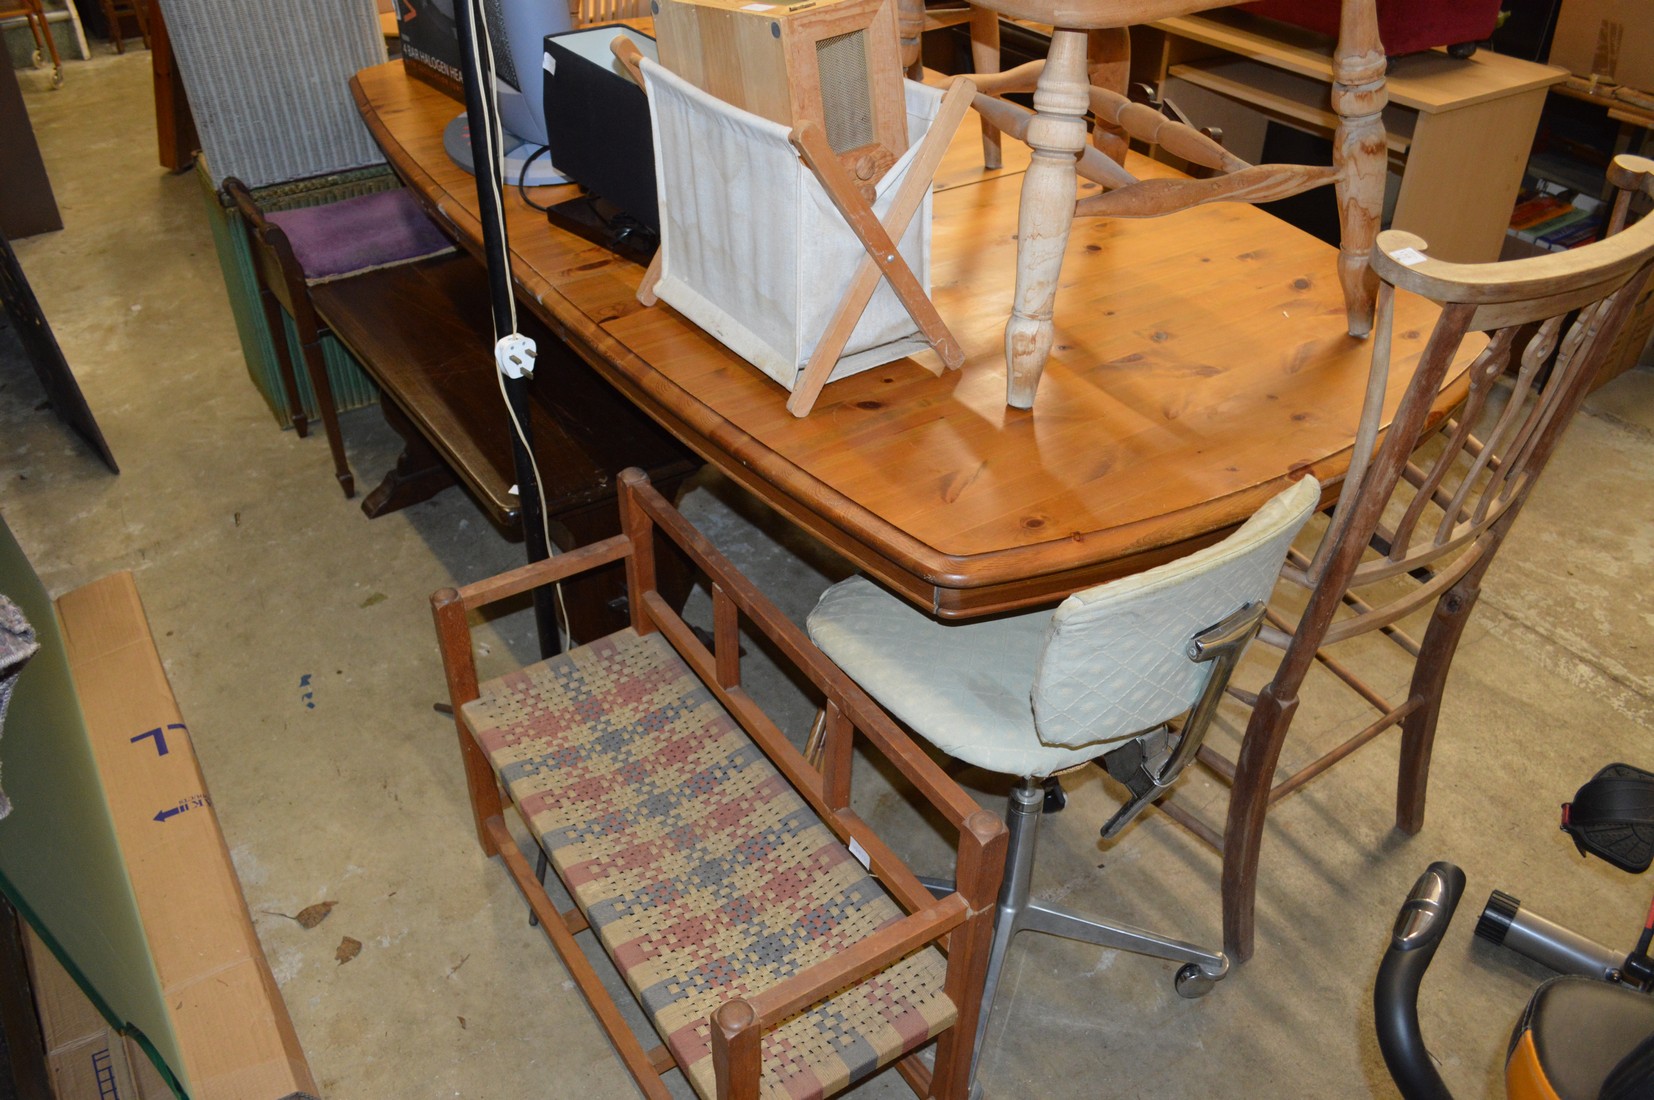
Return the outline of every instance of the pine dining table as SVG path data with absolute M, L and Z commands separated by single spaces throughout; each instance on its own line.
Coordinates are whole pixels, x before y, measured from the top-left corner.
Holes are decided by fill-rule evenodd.
M 939 618 L 970 618 L 1049 603 L 1084 587 L 1143 569 L 1215 542 L 1296 477 L 1314 474 L 1330 504 L 1344 476 L 1366 385 L 1372 345 L 1347 333 L 1335 248 L 1247 204 L 1214 204 L 1155 219 L 1076 222 L 1062 263 L 1054 347 L 1032 410 L 1007 408 L 1002 335 L 1014 291 L 1018 202 L 1028 151 L 1007 141 L 1003 168 L 985 171 L 975 125 L 967 120 L 953 140 L 935 183 L 930 282 L 935 306 L 967 353 L 962 370 L 946 372 L 932 351 L 831 382 L 806 418 L 788 413 L 787 391 L 664 304 L 645 307 L 635 297 L 645 267 L 551 224 L 512 189 L 504 196 L 516 296 L 620 393 L 714 466 L 889 589 Z M 397 173 L 430 213 L 464 248 L 482 253 L 474 183 L 444 152 L 441 133 L 460 105 L 394 62 L 361 71 L 351 84 L 360 113 Z M 1392 362 L 1416 359 L 1438 311 L 1429 301 L 1398 293 Z M 1445 417 L 1463 394 L 1463 362 L 1458 382 L 1445 386 L 1433 419 Z M 1133 153 L 1128 168 L 1141 178 L 1174 170 Z M 541 206 L 576 194 L 567 187 L 530 190 Z M 1392 408 L 1409 371 L 1391 369 Z

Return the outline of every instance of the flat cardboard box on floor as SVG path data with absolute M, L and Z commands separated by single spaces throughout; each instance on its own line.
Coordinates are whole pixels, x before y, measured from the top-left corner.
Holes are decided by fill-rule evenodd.
M 51 952 L 30 929 L 25 931 L 25 941 L 30 977 L 41 1023 L 53 1093 L 57 1100 L 170 1100 L 174 1094 L 138 1047 L 112 1029 Z
M 1597 76 L 1605 80 L 1654 92 L 1654 7 L 1649 0 L 1564 0 L 1560 10 L 1549 56 L 1550 63 L 1567 69 L 1581 77 Z
M 69 661 L 96 761 L 183 1062 L 174 1068 L 191 1100 L 269 1100 L 317 1091 L 279 990 L 259 944 L 187 730 L 157 654 L 132 575 L 122 571 L 71 592 L 56 601 Z

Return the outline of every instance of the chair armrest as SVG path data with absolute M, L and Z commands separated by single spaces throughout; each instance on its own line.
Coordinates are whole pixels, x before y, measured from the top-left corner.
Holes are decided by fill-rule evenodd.
M 873 936 L 745 1000 L 754 1013 L 754 1027 L 768 1029 L 843 988 L 859 982 L 922 947 L 942 939 L 970 915 L 966 902 L 957 895 L 950 895 L 924 910 L 903 917 Z
M 714 1065 L 719 1097 L 755 1096 L 761 1073 L 761 1040 L 763 1033 L 841 989 L 865 979 L 921 947 L 941 939 L 972 916 L 963 899 L 955 894 L 924 910 L 901 919 L 870 938 L 750 998 L 734 998 L 717 1007 L 710 1019 Z
M 440 590 L 432 596 L 433 606 L 444 600 L 449 593 L 455 594 L 467 612 L 549 584 L 559 582 L 625 558 L 631 551 L 631 541 L 624 535 L 616 535 L 468 585 L 456 591 L 451 588 Z

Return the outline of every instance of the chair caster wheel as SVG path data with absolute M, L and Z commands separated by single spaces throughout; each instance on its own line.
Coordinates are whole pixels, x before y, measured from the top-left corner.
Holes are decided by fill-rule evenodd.
M 1196 999 L 1202 997 L 1211 991 L 1216 983 L 1216 979 L 1208 975 L 1195 963 L 1188 963 L 1181 967 L 1174 977 L 1174 990 L 1183 999 Z

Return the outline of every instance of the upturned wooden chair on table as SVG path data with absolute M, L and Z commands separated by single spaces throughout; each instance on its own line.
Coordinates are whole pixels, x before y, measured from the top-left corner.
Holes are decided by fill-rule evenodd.
M 1362 336 L 1370 330 L 1375 292 L 1367 261 L 1381 219 L 1386 160 L 1383 123 L 1385 57 L 1378 38 L 1374 0 L 1342 0 L 1341 30 L 1334 56 L 1333 107 L 1339 117 L 1332 166 L 1249 165 L 1192 128 L 1126 99 L 1123 85 L 1129 51 L 1121 27 L 1233 4 L 1239 0 L 979 0 L 972 25 L 975 56 L 996 68 L 999 15 L 1054 25 L 1048 58 L 1002 73 L 976 73 L 976 108 L 992 127 L 984 134 L 990 166 L 998 160 L 992 128 L 1025 141 L 1034 151 L 1023 184 L 1019 217 L 1016 291 L 1005 337 L 1008 405 L 1030 409 L 1055 336 L 1054 306 L 1068 234 L 1074 217 L 1152 217 L 1215 201 L 1266 202 L 1330 183 L 1337 187 L 1341 229 L 1338 271 L 1344 292 L 1349 333 Z M 1193 164 L 1218 172 L 1209 179 L 1139 181 L 1121 166 L 1127 136 L 1158 144 Z M 1033 111 L 994 97 L 1027 90 L 1034 93 Z M 1079 176 L 1100 184 L 1105 192 L 1076 201 Z M 1087 112 L 1099 121 L 1098 145 L 1087 145 Z M 1114 88 L 1094 86 L 1099 79 L 1117 83 Z
M 1255 696 L 1230 689 L 1252 708 L 1236 761 L 1221 758 L 1208 744 L 1200 760 L 1233 786 L 1223 832 L 1168 801 L 1161 806 L 1222 853 L 1225 947 L 1240 962 L 1253 954 L 1260 847 L 1269 807 L 1386 730 L 1399 727 L 1402 740 L 1395 823 L 1406 834 L 1421 829 L 1433 742 L 1451 660 L 1480 593 L 1482 580 L 1654 268 L 1654 218 L 1646 218 L 1608 239 L 1567 252 L 1507 262 L 1467 265 L 1431 260 L 1424 240 L 1395 230 L 1380 234 L 1372 261 L 1380 282 L 1368 396 L 1339 502 L 1314 553 L 1292 555 L 1282 573 L 1288 605 L 1307 601 L 1295 616 L 1271 609 L 1259 639 L 1283 652 L 1270 680 Z M 1334 749 L 1286 777 L 1275 774 L 1306 676 L 1316 664 L 1326 668 L 1375 708 L 1379 718 Z M 1386 699 L 1330 647 L 1381 631 L 1413 661 L 1410 686 L 1400 702 Z M 1391 309 L 1398 290 L 1440 302 L 1442 313 L 1421 352 L 1400 360 L 1391 336 Z M 1654 195 L 1654 161 L 1621 157 L 1610 176 L 1622 189 L 1611 228 L 1623 227 L 1631 194 Z M 1393 356 L 1412 378 L 1386 429 L 1382 405 Z M 1462 406 L 1441 424 L 1429 423 L 1430 408 L 1449 384 L 1467 387 Z M 1428 608 L 1432 613 L 1423 637 L 1415 641 L 1395 625 L 1409 613 Z M 1455 382 L 1454 366 L 1472 357 L 1465 381 Z

